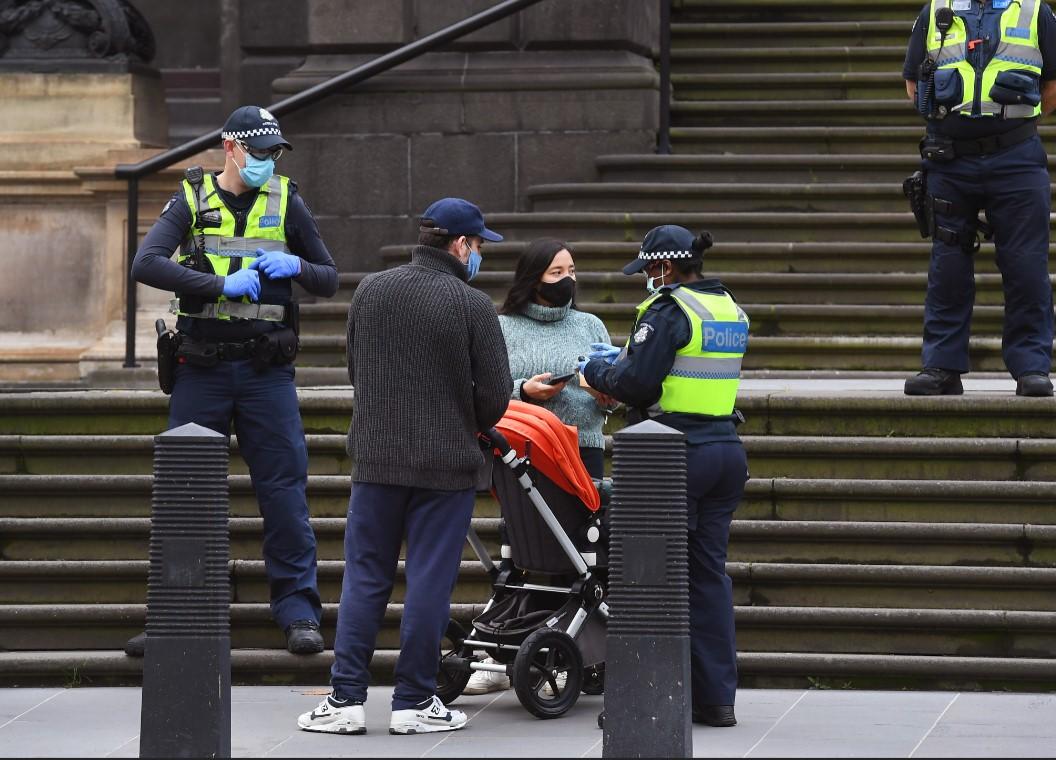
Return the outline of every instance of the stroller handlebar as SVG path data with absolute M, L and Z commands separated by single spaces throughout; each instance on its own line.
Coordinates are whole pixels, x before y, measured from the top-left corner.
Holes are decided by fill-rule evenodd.
M 487 431 L 479 434 L 480 441 L 483 447 L 497 449 L 500 455 L 505 456 L 511 449 L 510 445 L 504 435 L 498 429 L 493 427 Z

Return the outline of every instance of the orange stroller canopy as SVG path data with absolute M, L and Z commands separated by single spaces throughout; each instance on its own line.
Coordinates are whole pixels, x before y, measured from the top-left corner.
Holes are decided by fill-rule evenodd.
M 600 496 L 592 479 L 586 470 L 579 453 L 578 432 L 576 427 L 563 424 L 552 412 L 538 406 L 512 399 L 507 411 L 496 427 L 506 438 L 520 458 L 529 455 L 532 465 L 561 489 L 579 498 L 591 512 L 600 510 Z

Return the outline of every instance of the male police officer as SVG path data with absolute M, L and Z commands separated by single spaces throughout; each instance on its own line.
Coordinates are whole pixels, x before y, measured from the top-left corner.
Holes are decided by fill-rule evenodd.
M 1017 380 L 1017 395 L 1053 396 L 1050 378 L 1053 331 L 1053 303 L 1048 271 L 1050 184 L 1045 151 L 1036 130 L 1036 119 L 1056 107 L 1056 17 L 1041 0 L 933 0 L 923 8 L 914 26 L 904 64 L 907 92 L 927 121 L 927 134 L 921 144 L 930 220 L 923 223 L 933 238 L 925 312 L 922 372 L 904 383 L 907 395 L 951 395 L 963 393 L 960 375 L 969 371 L 968 352 L 971 313 L 975 294 L 973 253 L 980 233 L 992 232 L 1005 295 L 1003 357 L 1007 368 Z M 986 224 L 977 220 L 979 210 L 985 212 Z
M 274 619 L 286 634 L 288 651 L 299 654 L 321 652 L 324 644 L 319 629 L 321 608 L 316 579 L 316 544 L 306 503 L 307 449 L 297 400 L 292 362 L 298 346 L 296 304 L 291 300 L 293 279 L 311 294 L 328 297 L 338 290 L 337 271 L 313 217 L 291 179 L 273 173 L 275 162 L 289 145 L 272 115 L 264 109 L 245 105 L 231 114 L 222 131 L 226 162 L 222 172 L 214 174 L 191 170 L 144 240 L 133 264 L 133 276 L 140 282 L 177 293 L 171 305 L 179 328 L 169 421 L 170 428 L 193 422 L 227 435 L 233 420 L 240 451 L 247 463 L 263 520 L 263 550 Z M 169 257 L 182 246 L 177 262 Z M 130 641 L 129 654 L 139 653 Z
M 651 418 L 685 433 L 687 444 L 687 493 L 689 509 L 690 598 L 693 720 L 718 727 L 735 725 L 734 705 L 737 682 L 732 586 L 725 569 L 730 523 L 743 494 L 747 476 L 746 454 L 735 429 L 735 405 L 742 359 L 747 347 L 748 319 L 719 280 L 702 278 L 702 254 L 712 243 L 708 232 L 697 237 L 682 227 L 667 224 L 648 232 L 637 259 L 624 268 L 624 274 L 645 273 L 650 296 L 640 305 L 630 338 L 624 351 L 600 344 L 581 368 L 590 386 L 634 408 L 636 418 Z

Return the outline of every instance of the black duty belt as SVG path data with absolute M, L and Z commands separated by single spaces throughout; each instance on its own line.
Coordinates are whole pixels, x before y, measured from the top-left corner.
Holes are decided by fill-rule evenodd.
M 252 359 L 256 355 L 257 347 L 257 343 L 256 339 L 239 342 L 218 342 L 216 345 L 217 354 L 220 359 L 232 361 Z
M 991 154 L 1026 141 L 1037 133 L 1037 124 L 1032 120 L 1005 133 L 975 139 L 963 140 L 953 140 L 954 151 L 957 156 L 970 156 Z

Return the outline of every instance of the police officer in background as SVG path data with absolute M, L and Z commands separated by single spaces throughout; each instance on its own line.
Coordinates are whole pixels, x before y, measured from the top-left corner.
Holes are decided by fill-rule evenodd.
M 1045 2 L 1033 0 L 933 0 L 923 8 L 913 28 L 903 70 L 908 95 L 927 120 L 927 133 L 921 144 L 930 216 L 930 231 L 933 241 L 924 316 L 923 371 L 905 382 L 906 395 L 954 395 L 963 393 L 960 375 L 969 371 L 968 351 L 971 313 L 975 294 L 973 257 L 979 235 L 992 233 L 1005 296 L 1003 359 L 1016 382 L 1018 396 L 1053 396 L 1050 377 L 1053 332 L 1053 303 L 1048 271 L 1051 193 L 1046 153 L 1036 130 L 1037 118 L 1056 108 L 1056 17 Z M 979 211 L 985 212 L 985 223 L 978 219 Z
M 702 253 L 713 244 L 709 232 L 698 236 L 679 226 L 665 225 L 648 232 L 637 259 L 624 268 L 624 274 L 646 273 L 649 296 L 638 308 L 636 320 L 625 350 L 604 346 L 579 366 L 590 386 L 632 407 L 628 422 L 650 418 L 685 433 L 687 445 L 687 488 L 693 721 L 721 728 L 736 725 L 734 707 L 737 679 L 732 583 L 725 570 L 730 525 L 748 478 L 746 455 L 735 427 L 740 417 L 734 410 L 742 361 L 747 345 L 749 320 L 719 280 L 702 276 Z
M 286 635 L 288 650 L 300 655 L 324 650 L 319 627 L 321 606 L 316 579 L 316 543 L 306 502 L 307 450 L 294 382 L 293 360 L 298 346 L 297 306 L 292 297 L 293 280 L 313 295 L 332 297 L 338 289 L 338 273 L 312 215 L 291 179 L 274 173 L 275 161 L 292 146 L 284 139 L 277 121 L 266 109 L 245 105 L 232 113 L 222 130 L 225 165 L 219 174 L 191 170 L 137 251 L 132 272 L 135 280 L 176 294 L 171 309 L 178 317 L 173 356 L 159 356 L 159 373 L 165 390 L 165 364 L 173 362 L 169 428 L 193 422 L 226 435 L 234 424 L 240 452 L 248 465 L 263 522 L 263 551 L 274 619 Z M 142 635 L 128 643 L 127 653 L 142 655 Z

